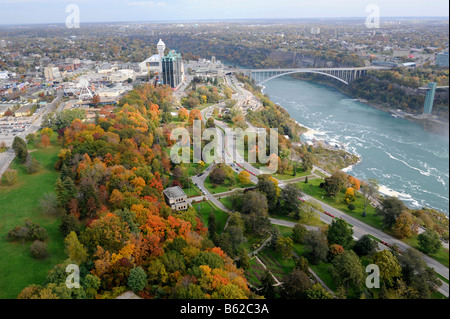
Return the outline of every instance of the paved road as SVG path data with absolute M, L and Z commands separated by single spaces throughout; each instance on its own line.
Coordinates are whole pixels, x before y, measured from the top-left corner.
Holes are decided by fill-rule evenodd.
M 40 129 L 42 122 L 44 116 L 55 109 L 60 101 L 62 96 L 62 92 L 57 94 L 57 96 L 45 109 L 38 112 L 41 112 L 36 118 L 34 122 L 23 132 L 16 135 L 24 139 L 28 134 L 37 132 Z M 7 151 L 0 154 L 0 176 L 6 171 L 14 159 L 15 157 L 15 153 L 10 147 Z
M 354 238 L 358 239 L 366 234 L 370 234 L 390 244 L 397 244 L 402 251 L 410 248 L 410 246 L 371 226 L 363 222 L 336 209 L 321 201 L 306 195 L 304 200 L 317 203 L 321 205 L 322 209 L 335 216 L 343 219 L 353 226 Z M 204 191 L 205 196 L 221 209 L 225 208 L 224 211 L 230 211 L 219 202 L 215 197 L 206 190 L 203 183 L 210 171 L 200 177 L 195 176 L 191 179 L 197 183 Z M 422 255 L 427 264 L 431 267 L 439 274 L 447 279 L 449 278 L 449 269 L 433 259 L 423 254 Z M 252 178 L 253 182 L 257 183 L 257 176 L 260 175 L 260 170 L 247 163 L 240 155 L 235 153 L 235 161 L 239 163 L 248 171 L 253 173 Z M 284 221 L 275 219 L 271 219 L 272 223 L 289 227 L 293 227 L 294 223 Z M 211 115 L 211 111 L 217 104 L 203 110 L 202 115 L 204 121 Z M 444 282 L 439 291 L 447 297 L 449 296 L 449 285 Z M 320 213 L 320 219 L 329 225 L 333 219 L 326 214 Z M 226 148 L 230 145 L 224 138 L 224 157 L 226 158 L 227 154 L 231 154 L 232 150 Z M 247 92 L 239 87 L 240 93 L 237 98 L 247 98 Z M 224 130 L 228 127 L 225 123 L 215 120 L 216 125 Z M 283 188 L 290 181 L 279 181 L 279 186 Z M 317 169 L 328 175 L 328 174 L 318 167 L 314 167 L 313 172 Z M 224 197 L 229 195 L 215 194 Z M 212 169 L 213 164 L 208 168 Z
M 309 196 L 305 196 L 306 201 L 315 202 L 321 205 L 324 210 L 339 218 L 343 219 L 353 226 L 354 237 L 358 239 L 366 234 L 370 234 L 390 244 L 396 244 L 402 250 L 407 250 L 410 246 L 376 228 L 373 227 L 319 200 L 313 198 Z M 449 278 L 449 269 L 440 263 L 426 255 L 422 254 L 423 258 L 427 263 L 431 267 L 439 274 L 448 280 Z M 246 170 L 253 172 L 256 176 L 251 177 L 255 177 L 260 174 L 259 170 L 248 163 L 244 161 L 245 160 L 236 153 L 236 162 L 241 162 Z M 449 285 L 444 282 L 439 291 L 448 297 L 449 295 Z M 331 224 L 332 218 L 326 214 L 320 213 L 320 218 L 324 223 Z M 276 223 L 280 225 L 289 225 L 289 222 L 271 219 L 271 223 Z M 247 93 L 250 93 L 237 86 L 241 96 L 247 97 Z M 226 128 L 226 124 L 220 121 L 215 121 L 216 125 L 224 129 Z M 288 181 L 279 181 L 279 186 L 283 187 L 290 182 Z M 318 169 L 328 176 L 330 174 L 317 167 L 313 167 L 313 172 Z M 292 225 L 287 227 L 293 227 Z

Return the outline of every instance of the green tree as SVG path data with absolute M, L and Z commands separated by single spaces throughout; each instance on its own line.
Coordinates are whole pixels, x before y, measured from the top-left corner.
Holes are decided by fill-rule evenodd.
M 297 223 L 294 227 L 292 231 L 292 235 L 291 236 L 294 243 L 302 243 L 304 236 L 307 232 L 307 229 L 302 225 Z
M 311 288 L 311 283 L 308 275 L 302 271 L 298 269 L 294 269 L 289 275 L 285 276 L 283 283 L 282 290 L 282 294 L 284 298 L 289 299 L 305 299 L 307 295 L 307 291 Z
M 371 255 L 375 253 L 376 249 L 378 246 L 377 242 L 370 237 L 370 236 L 366 234 L 367 235 L 363 235 L 360 239 L 356 241 L 352 249 L 358 256 L 362 256 Z
M 14 150 L 17 157 L 20 161 L 20 162 L 25 163 L 26 160 L 28 155 L 28 151 L 26 142 L 21 138 L 18 136 L 16 136 L 13 141 L 12 145 L 12 149 Z
M 138 266 L 131 269 L 130 274 L 128 278 L 128 285 L 135 293 L 140 291 L 144 289 L 147 283 L 147 276 L 143 268 L 139 266 Z
M 378 195 L 378 190 L 379 186 L 378 185 L 378 181 L 374 179 L 368 179 L 368 181 L 366 182 L 362 182 L 361 185 L 361 191 L 363 195 L 364 210 L 363 211 L 362 216 L 366 218 L 366 209 L 368 205 L 371 201 L 373 199 Z
M 241 249 L 239 253 L 239 267 L 245 270 L 249 269 L 250 267 L 250 259 L 248 255 L 248 251 L 244 248 L 245 249 Z
M 38 259 L 46 257 L 48 254 L 47 248 L 47 244 L 46 243 L 36 239 L 30 247 L 30 252 L 33 257 Z
M 354 242 L 353 237 L 353 229 L 349 226 L 347 222 L 342 219 L 334 219 L 328 229 L 327 235 L 327 239 L 329 244 L 337 244 L 342 246 L 346 250 L 350 249 L 353 245 Z
M 65 251 L 67 256 L 72 260 L 79 265 L 87 260 L 88 256 L 88 252 L 87 251 L 84 247 L 79 241 L 77 235 L 74 231 L 71 231 L 67 236 L 64 241 L 65 245 Z
M 374 263 L 379 267 L 380 271 L 380 276 L 383 280 L 387 282 L 388 285 L 392 286 L 395 277 L 401 277 L 401 268 L 396 257 L 388 250 L 383 250 L 375 253 L 373 257 Z
M 338 171 L 331 176 L 326 178 L 325 177 L 325 181 L 324 186 L 327 196 L 332 197 L 334 197 L 338 195 L 342 188 L 346 185 L 347 181 L 347 176 L 344 172 Z
M 321 262 L 326 260 L 328 251 L 328 242 L 326 236 L 320 231 L 310 231 L 305 234 L 303 241 L 307 254 L 308 258 L 313 264 L 317 264 Z
M 343 253 L 339 255 L 334 258 L 330 270 L 332 277 L 337 286 L 344 286 L 348 290 L 349 287 L 360 288 L 362 284 L 364 277 L 364 270 L 360 260 L 358 256 L 351 250 L 348 250 Z
M 288 184 L 283 188 L 281 192 L 281 196 L 283 211 L 287 214 L 294 213 L 300 210 L 301 203 L 302 203 L 299 198 L 301 198 L 303 194 L 302 193 L 300 189 L 294 184 Z
M 438 278 L 434 270 L 430 267 L 427 264 L 423 259 L 421 253 L 411 247 L 398 256 L 399 263 L 402 268 L 402 278 L 408 286 L 412 287 L 418 292 L 419 298 L 424 299 L 430 298 L 432 293 L 435 292 L 442 283 Z
M 274 287 L 275 281 L 272 275 L 268 269 L 266 269 L 262 277 L 261 282 L 261 290 L 258 292 L 262 295 L 267 299 L 274 299 L 276 295 L 276 288 Z
M 292 256 L 293 248 L 293 242 L 291 238 L 287 237 L 279 237 L 277 242 L 276 249 L 282 256 L 285 260 L 286 259 Z
M 388 196 L 381 203 L 381 207 L 376 207 L 377 214 L 382 217 L 383 227 L 390 229 L 395 223 L 398 217 L 406 208 L 405 204 L 400 200 L 396 197 L 392 197 Z
M 208 234 L 211 239 L 215 236 L 217 232 L 216 227 L 216 220 L 215 216 L 213 212 L 210 212 L 208 218 Z
M 427 254 L 432 254 L 438 252 L 442 245 L 439 235 L 435 232 L 430 230 L 427 230 L 417 236 L 419 246 L 420 250 Z
M 308 299 L 333 299 L 333 295 L 323 287 L 320 283 L 316 283 L 310 288 L 306 291 L 307 300 Z

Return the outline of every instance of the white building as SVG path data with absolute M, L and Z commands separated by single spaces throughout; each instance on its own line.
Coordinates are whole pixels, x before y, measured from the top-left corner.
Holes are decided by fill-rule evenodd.
M 114 83 L 123 82 L 129 79 L 129 78 L 133 79 L 135 78 L 134 71 L 130 69 L 122 69 L 115 72 L 108 77 L 109 80 Z
M 8 73 L 7 71 L 0 71 L 0 80 L 4 80 L 9 78 Z
M 158 54 L 153 55 L 139 64 L 140 72 L 143 73 L 148 73 L 151 71 L 160 74 L 162 73 L 162 59 L 164 56 L 164 54 L 166 47 L 165 43 L 160 39 L 157 45 Z
M 44 70 L 44 75 L 46 80 L 54 80 L 61 79 L 61 75 L 58 68 L 56 67 L 46 67 Z
M 160 73 L 161 71 L 161 58 L 159 54 L 155 54 L 142 62 L 139 65 L 140 72 L 146 74 L 151 71 Z

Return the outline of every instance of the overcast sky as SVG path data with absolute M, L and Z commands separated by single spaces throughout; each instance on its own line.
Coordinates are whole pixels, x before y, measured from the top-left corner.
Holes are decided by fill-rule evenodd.
M 80 13 L 80 22 L 147 21 L 179 21 L 217 19 L 252 19 L 275 18 L 307 18 L 330 17 L 367 17 L 366 7 L 371 4 L 377 5 L 380 11 L 381 18 L 388 17 L 448 16 L 449 6 L 449 0 L 156 0 L 152 1 L 144 0 L 0 0 L 0 24 L 57 23 L 65 23 L 67 17 L 70 13 L 66 13 L 66 7 L 71 4 L 77 5 Z

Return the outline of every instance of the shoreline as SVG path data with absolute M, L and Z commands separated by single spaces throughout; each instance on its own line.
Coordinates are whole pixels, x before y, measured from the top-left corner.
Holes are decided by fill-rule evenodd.
M 394 109 L 387 109 L 384 105 L 376 103 L 363 99 L 355 97 L 344 91 L 340 88 L 332 84 L 327 82 L 314 80 L 291 77 L 292 78 L 298 80 L 306 81 L 322 85 L 328 86 L 337 90 L 348 97 L 368 106 L 391 115 L 397 115 L 396 117 L 401 118 L 410 122 L 415 123 L 419 125 L 425 130 L 432 133 L 444 136 L 448 136 L 450 127 L 448 122 L 427 117 L 419 118 L 419 114 L 408 113 L 401 110 L 402 116 L 398 116 L 397 111 Z
M 449 212 L 442 211 L 438 209 L 425 205 L 420 205 L 418 201 L 412 197 L 412 195 L 407 194 L 396 191 L 384 185 L 379 184 L 379 193 L 383 196 L 392 196 L 396 197 L 405 202 L 406 206 L 411 209 L 417 209 L 428 208 L 436 210 L 445 214 L 449 217 Z M 358 99 L 353 97 L 333 86 L 325 83 L 321 83 L 316 81 L 304 80 L 307 81 L 328 86 L 337 90 L 352 99 L 358 100 L 358 102 L 362 103 L 379 110 L 388 113 L 393 114 L 388 111 L 377 106 L 372 105 L 368 102 L 362 102 Z M 296 120 L 292 117 L 291 117 L 299 126 L 305 128 L 307 131 L 299 135 L 301 136 L 310 133 L 314 138 L 317 135 L 326 135 L 321 132 L 306 126 L 302 125 Z M 343 149 L 347 152 L 358 157 L 358 162 L 341 169 L 340 170 L 346 173 L 351 170 L 363 161 L 360 155 L 349 151 L 345 149 Z M 278 103 L 273 102 L 278 105 L 284 109 L 290 114 L 288 110 L 283 106 Z M 261 91 L 264 95 L 264 91 L 265 87 L 263 85 Z M 300 81 L 305 79 L 299 79 L 293 78 Z M 405 120 L 409 119 L 404 118 Z M 414 121 L 409 120 L 410 122 Z

